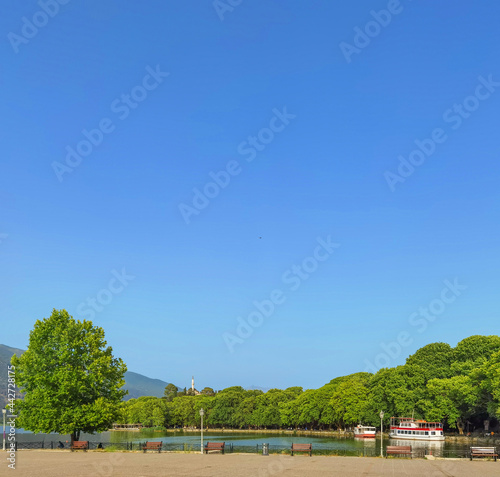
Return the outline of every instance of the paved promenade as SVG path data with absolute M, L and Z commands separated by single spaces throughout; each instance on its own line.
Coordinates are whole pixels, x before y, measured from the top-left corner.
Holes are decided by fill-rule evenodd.
M 151 477 L 169 476 L 224 477 L 297 477 L 350 476 L 439 477 L 444 476 L 449 477 L 500 476 L 500 462 L 493 462 L 461 460 L 434 460 L 394 458 L 390 459 L 374 458 L 314 456 L 300 455 L 295 457 L 274 455 L 266 456 L 250 454 L 215 454 L 203 455 L 197 454 L 113 452 L 94 452 L 42 451 L 19 451 L 16 456 L 16 470 L 9 469 L 5 460 L 0 463 L 0 476 L 8 475 L 16 477 Z

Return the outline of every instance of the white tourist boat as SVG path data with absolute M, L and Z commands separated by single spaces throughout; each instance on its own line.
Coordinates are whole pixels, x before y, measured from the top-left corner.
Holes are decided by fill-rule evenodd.
M 394 439 L 409 440 L 438 441 L 442 441 L 445 439 L 442 422 L 428 422 L 424 420 L 417 420 L 413 418 L 400 418 L 392 417 L 390 428 L 389 437 Z
M 354 437 L 361 438 L 375 438 L 376 432 L 376 428 L 371 426 L 364 426 L 360 424 L 354 428 Z

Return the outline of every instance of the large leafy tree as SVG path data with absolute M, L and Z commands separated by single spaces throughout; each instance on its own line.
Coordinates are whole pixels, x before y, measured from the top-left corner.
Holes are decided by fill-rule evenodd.
M 370 377 L 367 373 L 357 373 L 352 375 L 346 376 L 347 379 L 340 383 L 331 396 L 330 402 L 334 423 L 340 428 L 357 423 L 364 419 L 368 405 L 368 395 L 369 391 L 368 384 Z
M 421 374 L 425 380 L 425 383 L 431 379 L 438 378 L 450 378 L 453 374 L 450 368 L 453 361 L 454 351 L 449 344 L 440 342 L 436 343 L 432 343 L 419 349 L 412 355 L 407 358 L 406 363 L 407 366 L 413 366 L 415 369 L 414 374 Z M 417 366 L 421 370 L 417 371 Z
M 71 434 L 71 441 L 78 440 L 81 431 L 89 433 L 100 432 L 108 429 L 111 423 L 119 417 L 120 403 L 126 391 L 120 389 L 124 382 L 125 365 L 121 359 L 113 357 L 112 348 L 105 342 L 103 329 L 95 326 L 89 321 L 80 322 L 69 315 L 67 311 L 54 309 L 50 318 L 38 320 L 30 334 L 28 350 L 19 357 L 13 356 L 12 363 L 15 367 L 16 379 L 21 391 L 25 394 L 24 399 L 16 403 L 19 414 L 19 425 L 25 429 L 36 432 Z
M 443 419 L 447 420 L 449 426 L 453 428 L 458 428 L 461 434 L 463 433 L 463 422 L 473 414 L 477 405 L 480 389 L 476 386 L 468 376 L 455 376 L 451 378 L 441 379 L 431 379 L 427 384 L 428 395 L 429 399 L 425 402 L 426 406 L 426 417 L 431 420 L 439 420 Z
M 500 336 L 492 335 L 488 336 L 474 335 L 460 341 L 454 349 L 455 360 L 463 362 L 468 361 L 483 362 L 490 358 L 493 353 L 500 351 Z
M 491 358 L 484 363 L 481 367 L 474 370 L 473 371 L 470 376 L 474 384 L 481 389 L 481 405 L 485 415 L 481 417 L 486 417 L 495 416 L 500 419 L 500 351 L 492 354 Z
M 210 417 L 210 421 L 212 425 L 224 427 L 241 427 L 242 423 L 237 421 L 238 414 L 237 410 L 240 404 L 248 394 L 241 386 L 234 386 L 233 387 L 227 388 L 221 391 L 215 396 L 213 408 Z
M 165 398 L 167 402 L 171 402 L 178 394 L 178 388 L 174 384 L 170 383 L 165 387 L 164 394 L 164 398 Z
M 467 375 L 473 373 L 475 369 L 480 368 L 492 355 L 500 350 L 500 337 L 495 335 L 487 336 L 474 335 L 460 341 L 454 349 L 454 355 L 455 361 L 452 365 L 453 372 L 458 375 L 462 374 Z

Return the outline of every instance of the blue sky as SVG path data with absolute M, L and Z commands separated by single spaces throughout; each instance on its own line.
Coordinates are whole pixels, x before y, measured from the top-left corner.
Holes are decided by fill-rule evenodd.
M 176 1 L 121 2 L 29 0 L 5 7 L 0 23 L 2 57 L 0 139 L 2 154 L 0 181 L 0 232 L 2 344 L 25 348 L 34 322 L 61 308 L 103 327 L 108 341 L 130 370 L 186 386 L 194 374 L 197 386 L 319 387 L 338 375 L 403 363 L 406 357 L 425 344 L 442 340 L 452 345 L 472 334 L 498 334 L 499 178 L 500 6 L 497 2 L 365 1 Z

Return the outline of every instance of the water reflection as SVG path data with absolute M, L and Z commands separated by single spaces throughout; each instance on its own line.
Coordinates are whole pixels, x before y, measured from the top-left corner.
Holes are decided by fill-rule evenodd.
M 366 449 L 375 449 L 376 447 L 376 443 L 377 439 L 371 438 L 355 438 L 356 443 L 357 442 L 360 441 L 363 443 L 363 447 Z M 380 439 L 377 440 L 380 441 Z
M 390 438 L 390 445 L 411 446 L 413 450 L 418 452 L 423 455 L 426 454 L 431 454 L 439 457 L 443 457 L 443 451 L 445 447 L 445 441 L 426 441 L 420 440 L 400 439 L 396 439 Z

